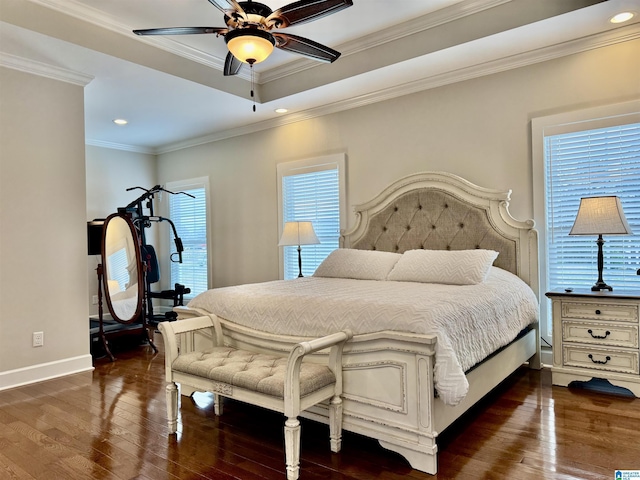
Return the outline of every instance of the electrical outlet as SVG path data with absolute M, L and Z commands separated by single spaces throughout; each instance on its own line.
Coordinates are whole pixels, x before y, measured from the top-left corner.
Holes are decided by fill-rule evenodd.
M 92 298 L 92 303 L 93 305 L 97 305 L 98 303 L 98 295 L 93 295 Z
M 33 347 L 39 347 L 44 345 L 44 333 L 42 332 L 33 332 Z

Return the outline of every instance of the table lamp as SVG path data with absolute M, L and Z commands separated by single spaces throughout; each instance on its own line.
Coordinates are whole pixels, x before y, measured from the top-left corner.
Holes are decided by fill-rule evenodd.
M 301 245 L 319 244 L 320 242 L 314 231 L 312 222 L 306 221 L 294 221 L 292 222 L 286 222 L 283 231 L 282 235 L 278 244 L 280 246 L 297 246 L 298 255 L 299 277 L 303 277 L 302 272 Z
M 604 262 L 603 259 L 603 247 L 604 241 L 602 235 L 615 235 L 632 234 L 631 230 L 624 214 L 620 200 L 617 196 L 604 196 L 600 197 L 581 198 L 579 209 L 573 227 L 568 235 L 598 235 L 597 243 L 598 247 L 598 256 L 597 260 L 598 268 L 598 279 L 595 285 L 590 289 L 594 291 L 606 290 L 611 291 L 614 289 L 605 283 L 602 276 Z

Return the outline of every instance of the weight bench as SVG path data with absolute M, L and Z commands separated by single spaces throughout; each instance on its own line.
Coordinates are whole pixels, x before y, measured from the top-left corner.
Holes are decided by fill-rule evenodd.
M 158 326 L 163 336 L 165 347 L 167 417 L 170 435 L 177 432 L 178 391 L 176 383 L 190 386 L 197 390 L 212 392 L 214 396 L 214 411 L 217 416 L 222 414 L 222 398 L 227 397 L 283 413 L 286 417 L 284 432 L 287 480 L 296 480 L 299 475 L 300 441 L 300 423 L 297 417 L 300 412 L 325 400 L 329 400 L 330 449 L 337 453 L 341 447 L 342 423 L 342 352 L 345 342 L 353 337 L 351 331 L 346 330 L 315 339 L 298 343 L 290 351 L 287 358 L 280 356 L 240 349 L 224 345 L 221 325 L 215 314 L 172 322 L 160 322 Z M 303 361 L 305 355 L 319 351 L 330 348 L 327 365 Z M 211 339 L 211 346 L 204 350 L 194 351 L 196 331 Z

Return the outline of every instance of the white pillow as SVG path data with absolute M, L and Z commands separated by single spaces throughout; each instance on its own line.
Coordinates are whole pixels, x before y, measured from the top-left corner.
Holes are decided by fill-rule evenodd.
M 490 250 L 474 249 L 476 250 L 410 250 L 405 252 L 389 274 L 386 280 L 459 285 L 469 285 L 481 283 L 485 280 L 494 261 L 498 257 L 498 252 Z
M 402 255 L 397 253 L 369 250 L 363 250 L 339 248 L 331 252 L 327 257 L 317 268 L 314 274 L 315 277 L 349 278 L 353 279 L 370 280 L 385 280 L 387 276 Z

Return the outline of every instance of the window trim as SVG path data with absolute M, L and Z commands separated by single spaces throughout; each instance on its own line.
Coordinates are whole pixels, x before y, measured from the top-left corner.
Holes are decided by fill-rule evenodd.
M 278 215 L 277 238 L 281 237 L 284 224 L 283 213 L 283 202 L 282 181 L 283 177 L 293 175 L 304 174 L 333 169 L 338 169 L 339 193 L 339 214 L 340 232 L 344 231 L 346 218 L 346 205 L 347 201 L 346 190 L 346 153 L 338 153 L 293 161 L 280 163 L 276 165 L 277 173 Z M 278 248 L 279 279 L 284 279 L 284 255 L 283 248 Z
M 207 258 L 207 284 L 208 288 L 212 288 L 212 270 L 211 266 L 212 252 L 211 232 L 210 209 L 211 200 L 210 191 L 210 182 L 208 176 L 205 176 L 188 179 L 166 182 L 164 188 L 169 191 L 176 192 L 198 188 L 204 188 L 206 200 L 206 218 Z M 169 234 L 163 238 L 163 245 L 166 241 L 166 255 L 164 255 L 165 260 L 162 265 L 163 271 L 171 272 L 171 266 L 169 258 L 169 254 L 172 250 L 173 232 L 169 230 Z M 168 218 L 168 213 L 170 209 L 169 197 L 173 195 L 166 194 L 165 212 Z M 169 285 L 172 285 L 171 281 L 171 273 L 169 273 Z
M 545 137 L 565 133 L 601 128 L 610 125 L 620 125 L 640 122 L 640 100 L 632 101 L 560 113 L 543 117 L 539 117 L 531 119 L 532 139 L 533 201 L 534 220 L 538 231 L 539 243 L 538 249 L 539 257 L 540 311 L 540 329 L 542 338 L 552 344 L 551 302 L 544 296 L 544 292 L 548 291 L 548 272 L 546 240 L 547 236 L 546 225 L 546 206 L 545 193 L 546 189 L 545 158 Z

